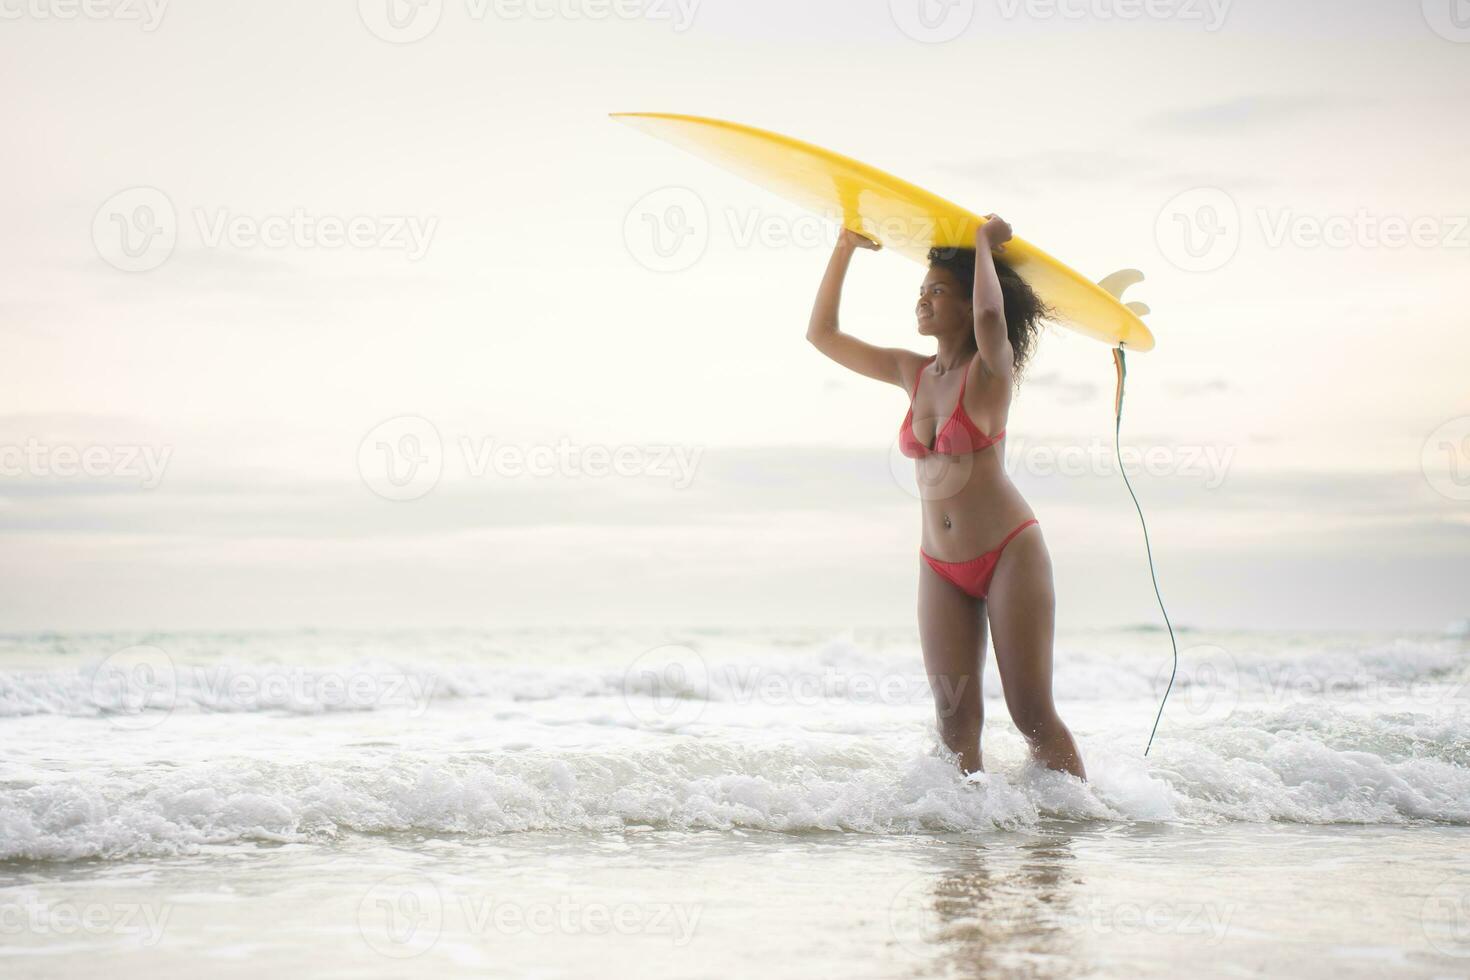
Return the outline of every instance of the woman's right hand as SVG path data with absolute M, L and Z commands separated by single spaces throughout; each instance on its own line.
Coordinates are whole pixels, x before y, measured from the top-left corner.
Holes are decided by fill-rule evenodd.
M 883 247 L 878 243 L 850 229 L 843 227 L 838 244 L 842 248 L 852 249 L 859 248 L 877 251 Z

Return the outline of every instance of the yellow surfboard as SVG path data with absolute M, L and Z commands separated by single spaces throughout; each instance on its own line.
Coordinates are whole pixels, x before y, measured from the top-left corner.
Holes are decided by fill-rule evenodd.
M 895 251 L 922 262 L 931 247 L 973 246 L 976 229 L 985 221 L 980 216 L 912 184 L 863 163 L 794 138 L 735 123 L 697 116 L 654 113 L 617 113 L 611 117 L 681 147 L 810 210 L 823 214 Z M 1144 278 L 1136 269 L 1117 272 L 1096 283 L 1019 237 L 1007 244 L 1003 259 L 1025 278 L 1052 309 L 1058 323 L 1113 346 L 1141 352 L 1154 348 L 1154 338 L 1140 318 L 1149 311 L 1143 303 L 1122 301 L 1123 291 Z

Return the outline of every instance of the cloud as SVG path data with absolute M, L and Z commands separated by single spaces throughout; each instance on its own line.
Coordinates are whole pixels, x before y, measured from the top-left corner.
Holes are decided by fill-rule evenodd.
M 707 449 L 693 484 L 681 491 L 660 479 L 452 479 L 417 501 L 391 504 L 369 493 L 347 458 L 337 479 L 293 478 L 280 471 L 172 473 L 156 491 L 94 482 L 0 479 L 0 589 L 10 600 L 0 619 L 4 628 L 108 628 L 131 623 L 215 626 L 474 622 L 516 614 L 595 622 L 622 616 L 648 622 L 673 616 L 735 620 L 759 610 L 760 622 L 908 621 L 911 611 L 919 503 L 894 475 L 910 463 L 877 446 L 847 450 L 796 446 Z M 1438 625 L 1464 613 L 1460 589 L 1470 551 L 1470 523 L 1455 520 L 1456 506 L 1434 496 L 1418 473 L 1230 471 L 1213 489 L 1198 477 L 1138 472 L 1133 477 L 1175 616 L 1190 623 L 1319 624 L 1346 615 L 1386 622 Z M 1113 471 L 1069 476 L 1018 468 L 1013 477 L 1047 530 L 1068 615 L 1075 623 L 1134 621 L 1153 613 L 1137 520 L 1121 481 Z M 1096 448 L 1110 459 L 1110 444 L 1049 436 L 1045 446 Z M 1016 432 L 1012 449 L 1022 455 L 1044 440 Z M 1373 569 L 1341 581 L 1347 569 Z
M 1066 379 L 1057 371 L 1026 377 L 1027 388 L 1048 390 L 1054 392 L 1056 400 L 1063 404 L 1076 404 L 1088 402 L 1098 397 L 1101 388 L 1095 383 Z
M 1144 190 L 1201 186 L 1222 186 L 1240 189 L 1271 187 L 1278 183 L 1276 179 L 1242 171 L 1203 169 L 1180 171 L 1177 157 L 1167 159 L 1123 154 L 1109 149 L 1079 150 L 1060 149 L 1034 152 L 1006 157 L 993 157 L 960 165 L 946 165 L 937 169 L 963 175 L 996 191 L 1038 196 L 1057 186 L 1090 186 L 1096 188 L 1133 188 Z
M 1166 382 L 1164 387 L 1169 394 L 1178 398 L 1188 398 L 1223 393 L 1230 390 L 1230 385 L 1225 379 L 1218 378 L 1198 381 L 1184 381 Z
M 1082 183 L 1105 184 L 1133 180 L 1138 174 L 1157 168 L 1156 161 L 1121 154 L 1109 149 L 1047 150 L 1009 156 L 988 157 L 978 161 L 944 165 L 938 169 L 958 174 L 1001 188 L 1032 194 L 1049 185 Z
M 905 480 L 911 466 L 888 447 L 842 449 L 799 447 L 706 448 L 698 457 L 691 482 L 681 487 L 668 475 L 648 474 L 632 477 L 471 475 L 446 454 L 444 479 L 430 494 L 409 503 L 389 504 L 370 493 L 346 453 L 339 471 L 296 478 L 283 471 L 229 470 L 222 464 L 192 465 L 183 450 L 156 489 L 142 489 L 135 480 L 0 477 L 0 536 L 46 531 L 134 535 L 204 535 L 226 540 L 266 535 L 285 538 L 370 540 L 502 528 L 650 528 L 662 525 L 716 525 L 816 514 L 861 526 L 917 514 L 919 502 Z M 1339 533 L 1346 526 L 1413 525 L 1447 535 L 1445 501 L 1434 496 L 1419 473 L 1245 471 L 1234 465 L 1232 447 L 1165 443 L 1125 444 L 1134 485 L 1150 510 L 1193 520 L 1201 538 L 1213 540 L 1215 527 L 1242 541 L 1265 537 L 1284 521 L 1309 539 L 1317 531 Z M 1017 486 L 1038 509 L 1112 515 L 1126 503 L 1108 439 L 1016 431 L 1007 445 L 1007 465 Z
M 1322 96 L 1273 95 L 1252 95 L 1180 109 L 1171 110 L 1148 117 L 1144 122 L 1144 128 L 1194 133 L 1209 130 L 1235 129 L 1294 120 L 1337 107 L 1338 100 Z

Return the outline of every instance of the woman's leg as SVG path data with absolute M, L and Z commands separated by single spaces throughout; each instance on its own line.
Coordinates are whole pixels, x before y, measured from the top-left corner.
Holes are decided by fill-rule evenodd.
M 1062 770 L 1084 779 L 1085 771 L 1075 741 L 1057 714 L 1053 701 L 1052 686 L 1055 601 L 1051 561 L 1039 527 L 1030 527 L 1015 538 L 1003 552 L 988 592 L 988 610 L 994 648 L 1006 703 L 1014 723 L 1028 741 L 1036 758 L 1047 768 Z
M 939 733 L 944 744 L 959 757 L 962 769 L 967 773 L 983 770 L 979 740 L 984 716 L 981 686 L 986 630 L 984 610 L 985 603 L 966 594 L 935 572 L 921 556 L 918 607 L 920 634 L 927 674 L 934 697 Z

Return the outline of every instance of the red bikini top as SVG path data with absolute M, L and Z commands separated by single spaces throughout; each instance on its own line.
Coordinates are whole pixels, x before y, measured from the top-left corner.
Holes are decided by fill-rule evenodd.
M 945 424 L 938 429 L 933 447 L 926 446 L 915 437 L 912 430 L 913 404 L 923 372 L 923 367 L 917 374 L 910 407 L 901 427 L 899 439 L 900 450 L 906 457 L 916 459 L 932 455 L 959 456 L 977 453 L 989 448 L 1003 439 L 1005 435 L 1004 429 L 993 437 L 989 436 L 972 421 L 963 407 L 965 377 L 962 381 L 959 399 L 953 412 Z M 931 364 L 936 358 L 931 358 Z

